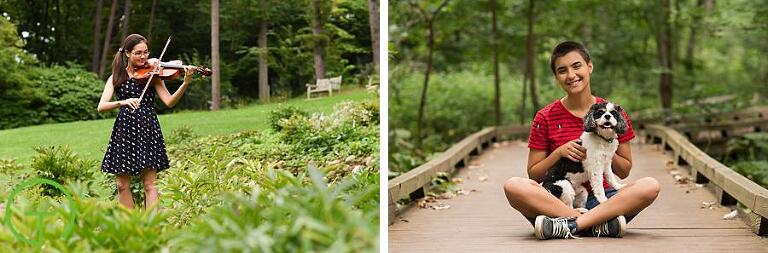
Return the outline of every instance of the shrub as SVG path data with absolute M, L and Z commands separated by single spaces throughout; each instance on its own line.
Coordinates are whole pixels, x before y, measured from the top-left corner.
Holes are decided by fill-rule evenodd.
M 270 127 L 274 130 L 278 132 L 282 130 L 281 121 L 289 119 L 293 117 L 304 117 L 308 116 L 308 113 L 297 108 L 298 107 L 287 105 L 289 106 L 281 106 L 274 110 L 270 112 L 269 117 Z
M 72 152 L 69 146 L 52 146 L 48 147 L 37 147 L 33 149 L 38 153 L 32 160 L 31 167 L 40 177 L 52 180 L 62 184 L 68 181 L 89 181 L 94 179 L 94 173 L 99 170 L 96 161 L 82 159 Z M 57 196 L 60 194 L 59 190 L 49 185 L 45 185 L 45 189 L 44 193 L 49 196 Z
M 99 113 L 96 109 L 96 104 L 100 99 L 105 82 L 99 79 L 95 73 L 80 68 L 74 65 L 68 66 L 55 66 L 48 68 L 34 68 L 30 78 L 32 86 L 42 91 L 44 95 L 43 98 L 44 105 L 41 109 L 41 123 L 51 123 L 98 119 L 105 118 L 114 115 L 115 112 L 109 113 Z
M 305 180 L 303 175 L 295 176 L 283 171 L 268 170 L 264 173 L 265 179 L 274 184 L 267 187 L 259 187 L 247 193 L 227 194 L 225 204 L 210 212 L 208 217 L 196 223 L 189 233 L 182 233 L 181 237 L 171 245 L 179 247 L 181 252 L 370 252 L 378 252 L 378 226 L 368 222 L 372 218 L 378 219 L 378 212 L 363 213 L 355 208 L 364 198 L 357 196 L 345 200 L 341 194 L 351 183 L 342 183 L 335 185 L 329 185 L 322 180 L 322 176 L 318 171 L 310 170 L 310 179 L 307 185 L 302 184 Z M 378 192 L 376 185 L 370 185 L 367 190 Z M 357 195 L 368 194 L 365 190 Z M 201 239 L 200 234 L 208 235 Z
M 173 130 L 172 131 L 170 135 L 166 138 L 165 137 L 166 144 L 170 145 L 177 144 L 184 142 L 189 141 L 193 139 L 197 136 L 191 127 L 185 125 L 180 127 Z

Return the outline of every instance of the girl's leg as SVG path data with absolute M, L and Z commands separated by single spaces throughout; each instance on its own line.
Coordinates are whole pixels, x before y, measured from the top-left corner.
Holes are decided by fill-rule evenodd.
M 145 192 L 145 196 L 146 200 L 145 204 L 147 209 L 151 208 L 157 201 L 158 197 L 158 193 L 155 184 L 156 179 L 157 175 L 155 169 L 149 168 L 151 169 L 146 169 L 143 173 L 143 181 Z
M 117 175 L 117 183 L 118 199 L 119 203 L 128 208 L 133 208 L 134 206 L 130 185 L 131 180 L 130 175 L 125 174 Z
M 560 200 L 551 194 L 544 188 L 533 180 L 527 178 L 513 177 L 506 181 L 504 185 L 504 190 L 509 203 L 512 207 L 528 218 L 534 218 L 539 215 L 545 215 L 551 217 L 576 217 L 580 215 L 578 211 L 566 205 Z
M 649 177 L 645 177 L 630 183 L 620 190 L 612 197 L 589 211 L 579 216 L 576 220 L 577 226 L 580 231 L 602 223 L 621 215 L 628 216 L 632 216 L 636 215 L 651 204 L 655 200 L 659 193 L 660 189 L 660 185 L 656 179 Z M 552 217 L 559 217 L 557 216 L 549 216 Z

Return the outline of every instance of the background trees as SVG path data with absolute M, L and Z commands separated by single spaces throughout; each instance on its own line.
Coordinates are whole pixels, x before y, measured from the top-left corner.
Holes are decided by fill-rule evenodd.
M 369 0 L 316 0 L 323 11 L 320 16 L 311 16 L 310 0 L 233 0 L 219 2 L 219 51 L 221 64 L 220 83 L 221 106 L 225 107 L 255 100 L 268 101 L 269 97 L 282 99 L 303 94 L 306 83 L 313 82 L 317 75 L 313 58 L 317 52 L 322 53 L 326 77 L 344 75 L 345 85 L 363 84 L 374 69 L 369 14 Z M 109 74 L 111 61 L 123 37 L 131 33 L 140 33 L 150 40 L 150 57 L 158 57 L 168 36 L 174 37 L 163 59 L 180 59 L 189 64 L 211 66 L 212 57 L 211 44 L 212 7 L 210 1 L 191 2 L 178 0 L 159 1 L 153 0 L 137 0 L 87 1 L 74 5 L 66 1 L 56 0 L 29 1 L 11 0 L 0 3 L 0 13 L 12 28 L 3 30 L 3 35 L 18 39 L 21 46 L 16 47 L 32 59 L 24 64 L 46 68 L 56 65 L 87 70 L 96 74 L 101 81 L 93 83 L 100 89 Z M 177 108 L 182 109 L 209 109 L 213 102 L 210 79 L 196 79 Z M 181 82 L 168 82 L 169 89 L 175 89 Z M 4 87 L 10 87 L 10 83 L 0 83 L 0 94 Z M 313 29 L 311 20 L 319 21 L 318 26 Z M 20 78 L 16 85 L 27 86 Z M 318 28 L 323 32 L 318 35 L 313 32 Z M 318 52 L 316 44 L 323 47 Z
M 768 75 L 768 58 L 764 57 L 768 44 L 768 3 L 738 0 L 718 1 L 705 0 L 599 1 L 595 0 L 569 1 L 487 0 L 483 1 L 451 0 L 444 9 L 453 11 L 437 19 L 431 24 L 415 14 L 405 1 L 390 2 L 389 30 L 393 57 L 390 62 L 389 87 L 390 170 L 404 170 L 423 161 L 434 153 L 443 151 L 453 142 L 485 126 L 495 125 L 495 86 L 493 50 L 498 47 L 501 124 L 528 123 L 539 108 L 559 98 L 564 94 L 555 83 L 548 65 L 552 48 L 561 41 L 570 40 L 583 42 L 590 51 L 595 68 L 592 78 L 592 93 L 623 105 L 631 115 L 642 112 L 682 113 L 705 110 L 736 110 L 755 103 L 765 104 L 768 91 L 764 83 Z M 422 77 L 431 57 L 432 61 L 423 118 L 420 122 L 415 111 L 420 107 L 414 99 L 425 86 Z M 701 105 L 702 98 L 733 94 L 734 100 L 706 108 Z M 427 34 L 428 26 L 433 26 L 434 44 L 430 43 Z M 490 12 L 489 4 L 499 6 Z M 430 58 L 430 48 L 435 48 Z

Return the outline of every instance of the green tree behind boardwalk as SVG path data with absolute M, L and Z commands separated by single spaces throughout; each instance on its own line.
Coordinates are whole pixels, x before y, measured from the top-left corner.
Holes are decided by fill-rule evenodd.
M 428 34 L 430 24 L 414 13 L 406 1 L 389 2 L 389 27 L 392 52 L 389 77 L 390 111 L 390 168 L 395 171 L 405 171 L 471 133 L 495 124 L 494 92 L 496 84 L 493 63 L 494 49 L 498 48 L 501 125 L 528 122 L 539 108 L 563 96 L 563 92 L 554 80 L 548 63 L 552 48 L 562 41 L 573 40 L 585 44 L 590 52 L 594 66 L 592 89 L 594 94 L 623 105 L 632 116 L 635 112 L 668 110 L 674 113 L 689 112 L 701 107 L 693 106 L 709 96 L 736 95 L 727 105 L 711 106 L 720 110 L 734 110 L 757 103 L 765 104 L 768 91 L 764 83 L 768 76 L 768 42 L 768 2 L 735 0 L 723 1 L 699 0 L 671 1 L 565 1 L 489 0 L 483 1 L 451 0 L 445 8 L 455 11 L 434 21 L 434 45 L 430 42 Z M 423 77 L 428 71 L 430 76 L 422 120 L 415 113 L 421 106 L 411 100 L 424 86 Z M 496 4 L 496 31 L 492 26 L 494 13 L 488 7 Z

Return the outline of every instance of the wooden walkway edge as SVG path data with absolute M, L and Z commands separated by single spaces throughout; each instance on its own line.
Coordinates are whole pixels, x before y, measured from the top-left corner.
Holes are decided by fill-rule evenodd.
M 468 194 L 441 201 L 450 208 L 437 210 L 427 209 L 412 206 L 400 211 L 393 219 L 394 224 L 389 226 L 389 252 L 596 252 L 768 252 L 768 239 L 755 235 L 742 220 L 724 220 L 723 216 L 731 211 L 728 207 L 718 206 L 720 199 L 705 187 L 699 187 L 692 181 L 682 184 L 672 177 L 671 172 L 695 179 L 684 170 L 676 167 L 677 157 L 671 152 L 664 153 L 661 145 L 640 144 L 637 137 L 633 142 L 634 167 L 628 180 L 649 176 L 657 179 L 663 186 L 657 201 L 629 224 L 628 234 L 623 238 L 588 238 L 572 240 L 557 240 L 539 241 L 534 238 L 532 225 L 508 205 L 502 189 L 503 183 L 512 176 L 525 177 L 525 160 L 528 150 L 525 142 L 518 141 L 495 144 L 458 171 L 454 176 L 464 179 L 459 186 Z M 702 207 L 704 203 L 714 203 L 712 207 Z

